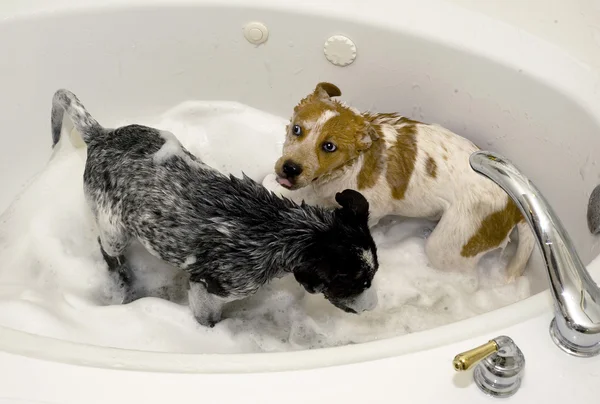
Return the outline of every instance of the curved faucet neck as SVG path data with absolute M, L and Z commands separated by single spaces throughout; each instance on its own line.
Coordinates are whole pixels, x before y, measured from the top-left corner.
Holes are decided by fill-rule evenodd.
M 600 353 L 600 290 L 586 269 L 577 253 L 569 236 L 559 219 L 541 193 L 530 180 L 526 177 L 511 163 L 499 154 L 479 150 L 470 156 L 470 165 L 477 172 L 490 179 L 503 189 L 514 201 L 532 229 L 539 248 L 545 262 L 556 314 L 551 326 L 551 335 L 560 348 L 571 354 L 579 356 L 593 356 Z

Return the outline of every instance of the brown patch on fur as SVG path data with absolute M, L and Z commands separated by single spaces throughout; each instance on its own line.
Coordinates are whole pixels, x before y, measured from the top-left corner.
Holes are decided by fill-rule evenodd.
M 434 159 L 430 156 L 428 156 L 426 163 L 426 170 L 428 174 L 429 175 L 433 178 L 437 178 L 437 165 Z
M 396 143 L 388 149 L 388 162 L 386 178 L 390 186 L 393 198 L 399 200 L 404 198 L 412 174 L 414 170 L 417 155 L 416 132 L 416 125 L 407 125 L 397 129 L 398 134 Z
M 348 108 L 342 105 L 338 102 L 334 100 L 335 110 L 339 115 L 325 122 L 321 129 L 320 135 L 315 145 L 315 150 L 318 160 L 318 168 L 315 173 L 315 177 L 330 173 L 334 170 L 339 168 L 358 157 L 360 153 L 368 149 L 372 144 L 373 139 L 368 133 L 372 130 L 362 115 L 358 115 Z M 337 146 L 337 150 L 331 153 L 326 152 L 322 149 L 322 145 L 327 142 L 332 142 Z M 363 140 L 368 140 L 364 144 Z
M 397 123 L 395 122 L 401 118 L 402 118 L 399 114 L 395 113 L 370 113 L 366 115 L 368 120 L 389 123 L 391 122 L 388 121 L 395 121 L 391 123 Z
M 410 119 L 411 118 L 404 117 L 400 117 L 399 122 L 400 123 L 404 124 L 413 125 L 422 124 L 422 122 Z
M 301 101 L 294 109 L 295 117 L 295 121 L 302 122 L 314 121 L 318 119 L 324 112 L 329 110 L 334 111 L 336 110 L 335 105 L 333 101 L 324 101 L 315 99 L 310 95 Z M 303 128 L 304 131 L 307 128 Z
M 357 177 L 358 190 L 374 187 L 381 174 L 384 166 L 383 155 L 385 148 L 385 142 L 381 139 L 375 141 L 372 145 L 364 154 L 364 160 L 363 165 Z
M 500 245 L 506 238 L 515 225 L 524 219 L 521 213 L 514 202 L 509 199 L 506 205 L 502 210 L 494 212 L 485 218 L 481 223 L 479 228 L 463 247 L 460 254 L 464 257 L 473 257 L 479 254 L 490 250 Z
M 400 125 L 412 125 L 423 124 L 421 122 L 404 117 L 397 113 L 379 113 L 375 114 L 371 113 L 366 113 L 362 115 L 366 118 L 365 119 L 374 124 L 388 124 L 393 126 Z
M 448 156 L 449 155 L 445 154 L 444 153 L 443 158 L 446 162 L 448 160 Z
M 380 137 L 375 124 L 341 102 L 330 97 L 341 95 L 341 91 L 333 84 L 323 82 L 318 84 L 313 92 L 302 99 L 294 109 L 294 114 L 288 126 L 286 140 L 283 154 L 276 163 L 276 171 L 280 172 L 283 162 L 287 159 L 291 159 L 303 165 L 304 171 L 296 180 L 304 186 L 308 182 L 318 179 L 323 180 L 336 175 L 346 167 L 354 163 L 361 153 L 368 151 L 373 144 Z M 377 155 L 382 153 L 381 148 L 377 146 L 372 152 L 368 153 L 365 166 L 361 170 L 359 183 L 363 186 L 373 186 L 377 179 L 378 173 L 383 170 L 377 163 Z M 318 129 L 312 126 L 328 111 L 335 112 L 334 116 L 322 123 Z M 302 129 L 301 136 L 295 136 L 290 132 L 291 126 L 298 124 Z M 332 142 L 336 147 L 335 152 L 328 152 L 322 149 L 325 142 Z M 305 141 L 304 145 L 299 144 Z
M 324 112 L 328 110 L 334 110 L 338 109 L 339 103 L 330 99 L 330 97 L 336 96 L 340 96 L 341 92 L 338 87 L 330 83 L 322 82 L 317 84 L 316 88 L 312 93 L 305 97 L 295 106 L 294 111 L 297 120 L 308 121 L 316 120 Z

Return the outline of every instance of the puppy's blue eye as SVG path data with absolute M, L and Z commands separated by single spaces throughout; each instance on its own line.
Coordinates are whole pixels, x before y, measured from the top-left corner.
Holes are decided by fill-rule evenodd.
M 292 128 L 292 133 L 297 136 L 300 136 L 302 133 L 302 128 L 298 125 L 294 125 Z
M 327 152 L 333 152 L 337 150 L 337 146 L 334 144 L 330 142 L 326 142 L 322 144 L 322 149 Z

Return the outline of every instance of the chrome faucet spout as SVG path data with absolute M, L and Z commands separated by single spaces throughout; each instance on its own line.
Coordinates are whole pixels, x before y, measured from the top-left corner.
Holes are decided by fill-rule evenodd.
M 556 214 L 535 185 L 518 170 L 510 161 L 498 154 L 485 151 L 477 151 L 470 156 L 470 164 L 473 170 L 495 182 L 513 199 L 533 231 L 546 266 L 551 292 L 555 306 L 555 316 L 551 323 L 550 332 L 553 341 L 564 351 L 575 356 L 586 357 L 594 356 L 600 353 L 600 290 L 586 269 L 577 253 L 569 236 Z

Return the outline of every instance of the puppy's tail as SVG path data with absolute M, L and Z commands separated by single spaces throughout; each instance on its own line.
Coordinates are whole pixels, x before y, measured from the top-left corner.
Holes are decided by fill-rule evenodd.
M 508 280 L 511 281 L 522 275 L 532 253 L 534 247 L 535 241 L 533 233 L 527 222 L 523 220 L 516 225 L 518 233 L 518 244 L 515 253 L 507 267 Z
M 59 89 L 54 95 L 52 103 L 51 118 L 51 122 L 53 149 L 60 139 L 63 120 L 65 113 L 69 116 L 74 125 L 86 144 L 95 136 L 101 133 L 103 129 L 99 123 L 91 116 L 76 96 L 70 91 L 63 89 Z

